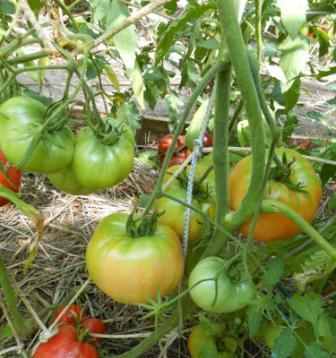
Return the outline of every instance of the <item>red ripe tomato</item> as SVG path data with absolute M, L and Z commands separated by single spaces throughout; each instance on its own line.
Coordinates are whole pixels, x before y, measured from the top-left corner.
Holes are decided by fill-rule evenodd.
M 100 334 L 104 334 L 105 332 L 105 327 L 103 321 L 99 319 L 95 318 L 88 318 L 81 324 L 81 328 L 85 329 L 89 332 L 88 333 Z M 99 343 L 101 342 L 101 338 L 93 338 L 92 341 L 94 343 Z
M 213 140 L 212 136 L 209 132 L 205 132 L 203 138 L 203 147 L 212 147 L 213 145 Z
M 178 165 L 182 164 L 185 160 L 190 154 L 190 152 L 187 147 L 184 136 L 180 135 L 181 136 L 178 136 L 177 142 L 174 148 L 174 152 L 172 157 L 169 163 L 169 166 Z M 160 163 L 161 167 L 165 158 L 165 155 L 172 142 L 173 137 L 172 133 L 167 135 L 161 138 L 158 147 L 158 155 Z
M 63 358 L 67 357 L 76 358 L 99 358 L 98 352 L 95 347 L 90 344 L 85 343 L 78 341 L 78 337 L 76 327 L 69 325 L 65 325 L 60 327 L 58 333 L 46 342 L 41 344 L 36 351 L 33 358 Z
M 6 175 L 1 171 L 0 172 L 0 184 L 15 192 L 18 192 L 20 187 L 21 179 L 21 171 L 8 164 L 6 159 L 2 151 L 0 149 L 0 160 L 2 167 L 5 171 Z M 0 197 L 0 206 L 2 206 L 8 203 L 9 202 L 7 199 L 3 198 Z M 7 181 L 9 177 L 10 181 Z
M 83 307 L 76 305 L 71 305 L 57 323 L 62 324 L 70 325 L 83 318 L 84 318 L 88 317 L 85 315 Z M 54 322 L 62 312 L 65 306 L 60 306 L 62 307 L 59 307 L 55 314 Z

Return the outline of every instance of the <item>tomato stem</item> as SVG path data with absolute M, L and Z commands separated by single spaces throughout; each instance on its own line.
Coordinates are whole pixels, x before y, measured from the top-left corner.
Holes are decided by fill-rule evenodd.
M 319 246 L 329 255 L 336 260 L 336 248 L 334 247 L 299 214 L 294 210 L 288 206 L 278 201 L 272 200 L 264 200 L 262 203 L 262 211 L 266 213 L 279 213 L 279 212 L 288 218 L 296 223 L 302 230 L 305 233 Z
M 263 126 L 263 120 L 258 96 L 251 71 L 246 49 L 240 27 L 235 12 L 235 8 L 232 0 L 217 0 L 217 4 L 220 14 L 220 18 L 224 36 L 225 37 L 229 53 L 235 73 L 238 85 L 241 91 L 250 128 L 251 134 L 252 158 L 252 172 L 250 184 L 246 194 L 239 208 L 231 217 L 228 226 L 233 230 L 245 223 L 255 210 L 256 205 L 262 184 L 265 166 L 265 144 Z
M 27 333 L 28 329 L 16 303 L 17 297 L 11 285 L 8 271 L 5 265 L 1 256 L 0 257 L 0 282 L 6 305 L 13 321 L 13 325 L 15 330 L 20 334 Z
M 163 179 L 174 151 L 175 146 L 177 142 L 178 137 L 184 127 L 186 121 L 197 99 L 209 82 L 215 77 L 217 73 L 223 69 L 225 63 L 222 61 L 217 61 L 208 71 L 204 76 L 193 92 L 186 105 L 181 118 L 173 134 L 172 142 L 166 153 L 166 154 L 159 177 L 152 195 L 144 211 L 144 215 L 147 215 L 155 201 L 159 196 L 162 190 Z

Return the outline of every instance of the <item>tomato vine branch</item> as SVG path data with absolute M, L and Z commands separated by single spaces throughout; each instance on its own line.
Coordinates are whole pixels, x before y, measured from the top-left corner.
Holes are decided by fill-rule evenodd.
M 334 247 L 299 214 L 291 208 L 284 204 L 278 201 L 272 200 L 264 200 L 262 204 L 262 212 L 269 213 L 280 213 L 296 223 L 302 230 L 305 233 L 319 246 L 327 252 L 330 256 L 336 260 L 336 248 Z
M 252 171 L 250 184 L 246 194 L 241 203 L 240 207 L 230 218 L 228 225 L 232 230 L 236 229 L 249 219 L 254 212 L 260 191 L 265 167 L 265 143 L 262 122 L 262 115 L 258 96 L 253 79 L 245 45 L 239 24 L 235 15 L 235 8 L 232 0 L 217 0 L 217 5 L 220 12 L 220 18 L 224 35 L 226 39 L 229 54 L 235 73 L 238 85 L 241 91 L 250 127 L 251 135 L 252 157 Z

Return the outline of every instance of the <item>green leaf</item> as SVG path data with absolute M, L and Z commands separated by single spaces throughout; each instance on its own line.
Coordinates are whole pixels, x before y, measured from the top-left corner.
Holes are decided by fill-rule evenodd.
M 117 34 L 113 37 L 116 47 L 122 59 L 126 69 L 133 69 L 135 66 L 136 54 L 136 50 L 137 46 L 135 32 L 135 26 L 131 25 Z M 118 0 L 114 0 L 111 5 L 108 12 L 107 16 L 106 21 L 108 25 L 107 30 L 117 25 L 124 20 L 129 16 L 127 9 L 124 5 L 120 4 Z
M 127 71 L 129 77 L 131 82 L 134 95 L 137 100 L 138 103 L 143 110 L 145 108 L 144 99 L 145 86 L 143 77 L 139 68 L 137 64 L 134 68 Z
M 274 259 L 266 266 L 266 271 L 263 275 L 261 279 L 261 284 L 267 287 L 270 287 L 274 285 L 278 282 L 279 282 L 283 273 L 284 269 L 284 262 L 282 257 L 278 257 Z
M 1 1 L 0 2 L 0 12 L 6 15 L 10 15 L 15 13 L 15 5 L 11 2 L 8 0 L 3 0 Z
M 285 122 L 282 134 L 283 136 L 283 141 L 286 141 L 287 139 L 292 133 L 297 126 L 299 122 L 298 123 L 298 119 L 295 115 L 291 114 L 288 114 Z
M 316 330 L 318 322 L 319 316 L 323 314 L 323 310 L 321 304 L 321 298 L 315 292 L 309 292 L 303 295 L 296 294 L 289 299 L 288 303 L 291 309 L 299 316 L 313 325 L 314 330 Z
M 208 98 L 204 100 L 195 113 L 186 131 L 185 139 L 188 147 L 191 151 L 193 150 L 194 142 L 194 140 L 198 138 L 200 134 L 202 127 L 205 115 L 206 115 L 209 103 L 209 98 Z
M 215 342 L 211 340 L 208 341 L 208 342 L 203 345 L 202 346 L 200 350 L 199 358 L 217 358 L 218 356 L 218 351 Z
M 312 119 L 319 122 L 323 121 L 324 117 L 322 113 L 317 111 L 309 111 L 308 113 L 307 111 L 307 116 Z
M 275 344 L 272 350 L 272 358 L 287 358 L 291 357 L 291 355 L 296 347 L 297 343 L 297 342 L 292 330 L 288 328 L 284 328 L 281 332 L 275 343 Z
M 213 49 L 220 48 L 221 45 L 219 41 L 215 39 L 208 39 L 206 40 L 200 40 L 196 42 L 197 47 L 199 47 L 209 49 Z
M 173 92 L 167 97 L 166 102 L 166 107 L 169 114 L 169 129 L 171 133 L 175 128 L 177 124 L 179 118 L 179 114 L 180 110 L 184 104 L 180 99 L 175 92 Z
M 41 1 L 39 0 L 28 0 L 28 3 L 30 7 L 34 13 L 37 18 L 38 18 L 41 7 Z
M 320 174 L 320 177 L 323 185 L 327 183 L 330 179 L 334 179 L 336 176 L 336 166 L 334 165 L 328 164 L 324 164 L 322 167 Z
M 111 84 L 112 84 L 116 91 L 120 92 L 120 86 L 117 75 L 116 74 L 113 70 L 110 65 L 106 64 L 104 67 L 104 69 L 108 77 Z
M 319 28 L 314 28 L 314 33 L 319 43 L 319 57 L 321 57 L 327 54 L 329 50 L 330 46 L 329 36 L 321 29 Z
M 295 2 L 292 0 L 278 0 L 278 5 L 280 9 L 281 13 L 281 19 L 289 34 L 293 39 L 296 37 L 301 27 L 306 20 L 306 12 L 308 9 L 308 0 L 295 0 Z
M 156 50 L 156 58 L 155 63 L 158 64 L 164 57 L 168 52 L 170 48 L 173 44 L 175 39 L 175 35 L 179 32 L 187 29 L 187 23 L 196 19 L 200 17 L 208 10 L 213 7 L 209 5 L 200 6 L 195 0 L 190 0 L 188 3 L 188 7 L 182 16 L 175 20 L 171 21 L 163 33 L 160 37 Z
M 297 104 L 300 94 L 301 82 L 300 78 L 296 78 L 293 83 L 292 85 L 283 95 L 285 106 L 286 111 L 288 112 L 293 109 L 296 104 Z
M 263 316 L 262 310 L 258 306 L 254 305 L 253 306 L 249 306 L 248 311 L 248 321 L 249 337 L 254 337 L 258 332 L 261 325 L 262 320 Z
M 279 47 L 281 52 L 280 59 L 280 65 L 285 75 L 288 82 L 287 84 L 283 84 L 284 86 L 283 91 L 285 91 L 292 86 L 292 81 L 298 76 L 299 76 L 304 69 L 309 59 L 310 41 L 304 37 L 300 35 L 293 40 L 288 36 L 284 41 Z
M 131 25 L 114 36 L 114 43 L 126 68 L 126 72 L 131 82 L 134 94 L 141 108 L 145 108 L 144 101 L 144 93 L 145 89 L 144 82 L 141 72 L 136 62 L 136 52 L 137 46 L 135 30 L 135 26 Z M 129 16 L 127 8 L 116 0 L 114 0 L 111 5 L 108 13 L 106 21 L 108 24 L 108 29 L 118 24 Z
M 322 349 L 320 345 L 316 342 L 314 342 L 309 345 L 309 346 L 306 347 L 305 352 L 305 358 L 330 358 L 331 356 L 331 355 Z

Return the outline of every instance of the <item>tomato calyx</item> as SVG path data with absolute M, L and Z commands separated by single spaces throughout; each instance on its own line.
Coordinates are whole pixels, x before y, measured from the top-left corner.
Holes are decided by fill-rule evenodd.
M 112 123 L 113 119 L 109 118 L 102 124 L 97 128 L 94 130 L 95 134 L 104 145 L 111 146 L 118 142 L 120 138 L 126 131 L 124 127 L 123 123 Z
M 159 213 L 155 210 L 152 214 L 145 216 L 135 216 L 133 211 L 129 216 L 126 223 L 126 230 L 129 235 L 134 238 L 138 238 L 146 236 L 151 236 L 155 233 L 157 225 L 157 219 L 164 213 Z
M 275 164 L 272 164 L 271 169 L 269 175 L 269 180 L 280 182 L 286 185 L 290 189 L 294 191 L 302 192 L 303 193 L 307 193 L 307 192 L 301 182 L 294 184 L 291 179 L 292 171 L 292 167 L 295 162 L 295 158 L 289 161 L 285 153 L 283 153 L 281 160 L 274 153 L 275 158 L 274 159 Z

